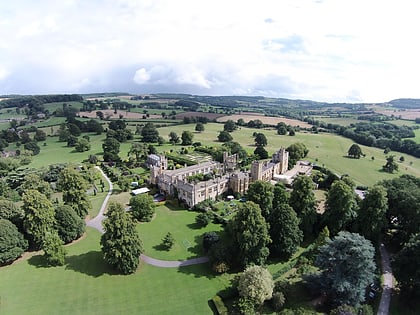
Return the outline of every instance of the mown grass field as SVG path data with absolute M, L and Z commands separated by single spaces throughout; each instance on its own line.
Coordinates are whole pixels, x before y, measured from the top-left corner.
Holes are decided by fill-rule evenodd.
M 65 266 L 49 268 L 44 266 L 42 257 L 38 255 L 22 261 L 17 262 L 12 265 L 0 268 L 0 294 L 1 298 L 0 313 L 6 315 L 23 314 L 212 314 L 207 301 L 227 285 L 229 276 L 221 276 L 215 277 L 208 273 L 208 265 L 201 265 L 178 268 L 159 268 L 148 265 L 142 264 L 137 273 L 128 276 L 116 275 L 103 261 L 99 243 L 100 237 L 99 232 L 88 228 L 87 236 L 79 242 L 67 247 L 68 253 Z
M 177 209 L 171 210 L 166 206 L 157 206 L 154 219 L 150 222 L 139 224 L 137 229 L 144 243 L 145 254 L 155 258 L 166 260 L 180 260 L 192 258 L 204 255 L 202 248 L 202 237 L 205 232 L 212 231 L 222 231 L 222 226 L 211 223 L 207 226 L 202 228 L 195 223 L 195 219 L 198 213 L 182 209 Z M 173 248 L 168 251 L 161 246 L 162 240 L 168 232 L 171 232 L 175 240 Z

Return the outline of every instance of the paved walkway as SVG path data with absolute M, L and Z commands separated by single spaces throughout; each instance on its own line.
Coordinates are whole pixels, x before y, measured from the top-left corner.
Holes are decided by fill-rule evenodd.
M 143 262 L 157 267 L 170 268 L 174 268 L 191 265 L 200 264 L 208 262 L 208 257 L 199 257 L 186 260 L 178 261 L 169 261 L 156 259 L 145 255 L 142 253 L 140 257 Z M 107 176 L 99 166 L 95 166 L 101 173 L 104 178 L 108 181 L 109 185 L 109 191 L 106 196 L 99 212 L 97 216 L 87 222 L 87 226 L 93 227 L 103 234 L 104 232 L 102 222 L 106 217 L 104 214 L 109 199 L 112 194 L 113 190 L 113 184 Z
M 105 210 L 110 197 L 112 195 L 113 189 L 113 185 L 109 178 L 107 176 L 99 166 L 95 166 L 95 168 L 99 170 L 102 175 L 107 181 L 109 185 L 109 190 L 106 196 L 98 214 L 95 218 L 92 219 L 87 222 L 87 226 L 93 227 L 99 231 L 103 234 L 104 232 L 102 224 L 102 222 L 105 218 L 104 213 Z
M 383 286 L 383 290 L 378 310 L 377 315 L 389 315 L 389 307 L 391 298 L 391 294 L 393 289 L 393 276 L 390 261 L 389 255 L 383 243 L 380 243 L 380 251 L 382 268 L 382 272 L 384 280 Z

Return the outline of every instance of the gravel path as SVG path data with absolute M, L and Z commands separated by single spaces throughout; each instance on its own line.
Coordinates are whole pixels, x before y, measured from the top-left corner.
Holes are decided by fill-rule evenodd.
M 179 267 L 205 263 L 209 261 L 208 257 L 199 257 L 186 260 L 178 261 L 169 261 L 156 259 L 145 255 L 142 253 L 140 257 L 143 262 L 157 267 L 170 268 L 175 268 Z M 113 190 L 113 184 L 107 176 L 99 166 L 95 166 L 101 173 L 104 178 L 108 181 L 109 185 L 109 191 L 106 196 L 99 212 L 97 216 L 87 222 L 87 226 L 93 227 L 103 234 L 104 232 L 102 222 L 106 217 L 104 214 L 109 199 L 112 194 Z
M 102 224 L 102 222 L 105 218 L 104 213 L 105 210 L 110 197 L 112 195 L 113 189 L 113 185 L 109 178 L 107 176 L 99 166 L 95 166 L 95 168 L 99 170 L 104 178 L 106 179 L 109 184 L 109 190 L 106 196 L 99 212 L 97 216 L 87 222 L 87 226 L 93 227 L 99 231 L 103 234 L 104 232 Z
M 377 315 L 389 315 L 389 307 L 391 298 L 391 294 L 393 289 L 393 276 L 390 261 L 389 255 L 383 243 L 380 244 L 380 249 L 382 268 L 382 272 L 384 280 L 383 286 L 383 290 L 378 310 Z

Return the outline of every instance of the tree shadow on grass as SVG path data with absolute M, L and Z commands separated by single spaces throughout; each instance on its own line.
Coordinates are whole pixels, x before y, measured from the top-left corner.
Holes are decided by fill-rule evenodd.
M 89 252 L 78 255 L 75 255 L 66 257 L 66 270 L 71 270 L 85 274 L 89 276 L 96 277 L 101 276 L 105 274 L 113 275 L 118 274 L 110 268 L 104 260 L 103 256 L 101 251 L 91 251 Z
M 194 258 L 200 256 L 204 256 L 205 254 L 203 250 L 202 241 L 202 235 L 198 235 L 194 237 L 194 243 L 192 244 L 193 246 L 188 247 L 187 251 L 193 254 L 193 256 L 189 258 Z
M 152 247 L 154 248 L 154 249 L 158 251 L 169 251 L 169 249 L 162 243 L 159 244 Z
M 185 211 L 186 209 L 182 204 L 182 203 L 177 201 L 174 199 L 172 200 L 166 200 L 165 205 L 169 210 L 174 211 Z
M 192 223 L 187 224 L 187 227 L 191 229 L 201 229 L 202 227 L 201 225 L 196 222 Z
M 51 267 L 47 262 L 43 255 L 36 255 L 34 256 L 33 256 L 28 259 L 28 263 L 31 265 L 36 267 L 37 268 L 47 268 Z
M 214 279 L 218 275 L 211 270 L 210 263 L 206 263 L 187 266 L 183 266 L 178 268 L 178 272 L 181 273 L 188 275 L 192 275 L 196 278 L 200 278 L 205 277 L 209 279 Z

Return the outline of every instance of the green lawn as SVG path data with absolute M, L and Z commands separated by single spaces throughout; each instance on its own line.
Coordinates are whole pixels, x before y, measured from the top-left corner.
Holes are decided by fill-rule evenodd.
M 399 164 L 400 171 L 394 174 L 385 173 L 381 171 L 382 167 L 385 163 L 386 156 L 381 149 L 359 145 L 366 157 L 359 159 L 351 159 L 346 157 L 349 148 L 353 142 L 349 139 L 337 135 L 325 133 L 313 134 L 305 132 L 297 132 L 295 136 L 278 136 L 275 129 L 259 130 L 244 127 L 231 133 L 233 140 L 239 142 L 250 153 L 255 150 L 252 134 L 256 131 L 265 133 L 268 143 L 266 148 L 270 155 L 281 147 L 287 147 L 291 144 L 297 142 L 301 142 L 305 144 L 309 150 L 308 160 L 319 165 L 323 165 L 340 175 L 347 174 L 356 181 L 357 184 L 366 185 L 372 185 L 380 180 L 392 178 L 406 173 L 411 174 L 416 176 L 420 176 L 420 159 L 404 154 L 397 152 L 391 152 L 398 160 L 400 156 L 404 156 L 405 161 Z M 194 132 L 194 142 L 198 141 L 205 145 L 221 145 L 216 139 L 220 131 L 223 130 L 223 124 L 209 123 L 205 125 L 205 132 L 199 133 L 194 131 L 195 124 L 183 125 L 159 128 L 159 134 L 167 139 L 170 131 L 174 131 L 180 136 L 185 129 Z M 156 148 L 161 151 L 180 150 L 181 146 L 164 145 Z M 374 160 L 370 159 L 374 156 Z
M 166 260 L 181 260 L 204 255 L 202 249 L 202 235 L 208 231 L 222 231 L 222 226 L 211 223 L 206 228 L 201 228 L 195 224 L 195 217 L 199 213 L 185 210 L 171 210 L 166 206 L 160 206 L 156 208 L 156 214 L 154 218 L 151 222 L 139 224 L 138 230 L 144 243 L 145 254 L 155 258 Z M 168 251 L 164 250 L 160 245 L 163 238 L 170 231 L 175 238 L 175 243 L 172 249 Z
M 207 301 L 228 284 L 228 276 L 214 277 L 208 274 L 208 266 L 202 265 L 178 268 L 159 268 L 147 265 L 141 265 L 137 273 L 129 276 L 115 275 L 103 261 L 99 245 L 100 233 L 89 228 L 87 237 L 75 244 L 67 247 L 68 253 L 65 266 L 61 267 L 48 268 L 44 267 L 42 258 L 38 256 L 4 267 L 0 268 L 0 293 L 1 299 L 0 310 L 1 314 L 144 314 L 212 314 Z
M 76 152 L 73 147 L 67 147 L 66 142 L 59 142 L 57 137 L 47 137 L 46 146 L 43 145 L 43 143 L 39 143 L 41 149 L 40 153 L 36 156 L 35 155 L 32 162 L 29 166 L 34 168 L 38 168 L 52 164 L 61 163 L 79 163 L 88 158 L 90 154 L 98 155 L 102 155 L 102 140 L 104 139 L 105 135 L 98 136 L 93 134 L 89 134 L 90 138 L 91 150 L 82 153 Z

